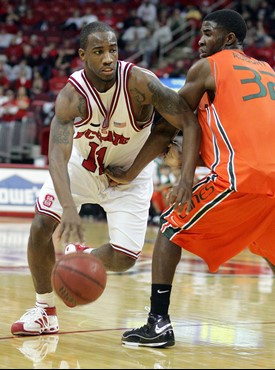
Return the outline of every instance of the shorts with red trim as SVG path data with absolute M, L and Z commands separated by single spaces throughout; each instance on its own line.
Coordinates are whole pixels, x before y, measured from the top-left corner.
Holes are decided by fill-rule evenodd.
M 81 165 L 83 160 L 74 147 L 68 166 L 68 171 L 70 179 L 70 187 L 73 200 L 79 212 L 83 203 L 99 204 L 106 212 L 109 235 L 109 242 L 115 250 L 125 254 L 133 259 L 137 259 L 141 253 L 144 244 L 147 227 L 149 208 L 153 190 L 152 171 L 152 164 L 150 164 L 130 183 L 126 185 L 119 185 L 115 187 L 110 187 L 106 175 L 98 176 L 87 170 Z M 50 175 L 40 190 L 36 203 L 36 208 L 39 213 L 53 218 L 58 222 L 60 222 L 63 210 L 54 188 L 53 182 Z
M 216 272 L 222 264 L 236 255 L 249 246 L 252 252 L 268 259 L 271 263 L 275 264 L 275 199 L 269 196 L 250 194 L 244 194 L 228 189 L 222 189 L 216 185 L 210 175 L 200 181 L 193 189 L 192 204 L 193 208 L 187 216 L 185 212 L 179 213 L 173 210 L 173 207 L 168 208 L 161 216 L 161 220 L 160 230 L 169 240 L 190 252 L 195 254 L 202 258 L 207 264 L 211 272 Z

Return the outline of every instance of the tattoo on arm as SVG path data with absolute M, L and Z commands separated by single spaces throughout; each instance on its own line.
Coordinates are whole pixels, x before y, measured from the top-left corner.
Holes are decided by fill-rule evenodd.
M 159 83 L 154 81 L 149 81 L 151 82 L 148 82 L 147 86 L 149 90 L 152 94 L 152 103 L 156 109 L 160 112 L 167 113 L 172 115 L 176 115 L 181 113 L 184 109 L 184 107 L 180 102 L 179 96 L 172 91 L 170 91 L 166 89 L 165 90 L 161 87 Z
M 135 88 L 131 89 L 130 88 L 131 96 L 132 94 L 134 100 L 135 100 L 140 104 L 142 104 L 145 100 L 145 94 L 144 94 L 137 89 Z
M 78 111 L 81 118 L 82 116 L 82 118 L 86 116 L 86 102 L 84 98 L 83 97 L 79 97 L 78 104 Z
M 70 125 L 67 124 L 72 121 L 66 122 L 56 119 L 57 124 L 55 125 L 53 125 L 53 131 L 52 135 L 53 139 L 53 142 L 57 144 L 70 144 L 72 139 L 71 140 L 72 135 L 72 131 Z

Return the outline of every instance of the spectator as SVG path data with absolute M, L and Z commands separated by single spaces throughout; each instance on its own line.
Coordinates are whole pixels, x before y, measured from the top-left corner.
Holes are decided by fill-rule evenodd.
M 5 90 L 2 84 L 0 82 L 0 113 L 1 111 L 1 106 L 7 102 L 8 102 L 9 99 L 5 92 Z M 1 112 L 0 115 L 1 117 Z
M 11 83 L 10 81 L 4 72 L 3 69 L 0 69 L 0 86 L 5 89 L 9 89 L 11 87 Z
M 32 52 L 32 56 L 36 59 L 38 59 L 39 56 L 40 58 L 43 50 L 43 43 L 40 42 L 37 35 L 36 34 L 32 34 L 30 37 L 29 42 L 30 47 L 31 45 Z
M 55 63 L 55 68 L 59 70 L 63 70 L 67 76 L 68 74 L 69 76 L 72 61 L 73 59 L 73 55 L 68 54 L 64 48 L 60 48 L 59 53 L 58 51 L 58 56 Z
M 144 52 L 143 56 L 142 65 L 146 68 L 151 68 L 153 63 L 153 59 L 159 57 L 160 53 L 165 45 L 172 41 L 172 34 L 170 29 L 167 23 L 165 18 L 162 24 L 160 21 L 160 26 L 154 30 L 148 27 L 148 33 L 147 37 L 140 41 L 140 49 Z
M 81 17 L 80 18 L 82 22 L 81 24 L 79 21 L 79 25 L 81 29 L 84 25 L 98 20 L 98 16 L 93 14 L 92 15 L 91 9 L 87 8 L 86 9 L 84 15 Z
M 156 38 L 154 36 L 154 31 L 152 28 L 148 27 L 148 33 L 146 38 L 145 38 L 140 41 L 140 49 L 143 53 L 143 57 L 141 63 L 139 64 L 145 68 L 151 68 L 153 62 L 156 58 L 156 53 L 158 46 L 158 42 Z
M 0 15 L 0 22 L 5 22 L 8 12 L 8 5 L 9 7 L 8 2 L 10 0 L 1 0 Z
M 22 70 L 27 81 L 32 79 L 32 68 L 29 66 L 27 64 L 25 59 L 22 59 L 19 64 L 15 65 L 12 69 L 12 81 L 14 81 L 20 78 L 20 76 L 23 76 L 22 72 Z
M 101 18 L 101 22 L 102 21 L 106 23 L 110 26 L 116 30 L 117 28 L 118 18 L 116 17 L 112 8 L 107 8 L 104 14 Z
M 185 28 L 187 24 L 185 17 L 181 14 L 181 10 L 179 8 L 175 8 L 172 13 L 170 17 L 168 19 L 168 26 L 169 26 L 173 36 L 173 41 L 177 39 L 183 33 L 181 33 Z
M 15 95 L 14 91 L 11 89 L 10 89 L 6 91 L 6 101 L 1 105 L 0 110 L 0 116 L 2 121 L 7 122 L 13 121 L 16 113 L 17 113 L 18 109 L 17 105 L 16 107 Z
M 14 36 L 13 34 L 6 32 L 4 28 L 2 27 L 1 26 L 0 33 L 0 48 L 5 48 L 9 47 Z
M 30 99 L 28 95 L 27 96 L 27 91 L 25 87 L 22 86 L 18 88 L 17 93 L 15 100 L 15 104 L 18 109 L 17 110 L 14 117 L 15 120 L 22 120 L 23 118 L 27 116 L 29 107 L 30 105 Z
M 172 41 L 172 33 L 170 28 L 167 23 L 167 20 L 165 19 L 161 21 L 158 28 L 156 28 L 153 34 L 153 38 L 155 39 L 157 46 L 158 50 L 160 48 L 162 48 L 170 42 Z
M 36 95 L 43 93 L 47 91 L 47 84 L 46 82 L 42 77 L 38 70 L 34 70 L 33 78 L 32 82 L 31 91 L 31 96 L 35 98 L 35 94 Z
M 62 69 L 60 69 L 54 77 L 49 80 L 49 89 L 51 94 L 56 95 L 57 95 L 60 90 L 64 87 L 66 83 L 68 78 L 64 70 Z
M 13 66 L 17 65 L 18 62 L 21 58 L 23 54 L 23 48 L 21 44 L 18 44 L 18 39 L 16 35 L 15 34 L 11 40 L 9 47 L 6 48 L 5 53 L 10 65 Z
M 18 71 L 17 79 L 16 77 L 15 83 L 14 85 L 16 90 L 17 90 L 22 86 L 26 88 L 27 92 L 29 92 L 32 85 L 32 79 L 27 77 L 27 70 L 23 68 Z
M 63 29 L 67 30 L 71 30 L 76 31 L 81 29 L 83 24 L 83 20 L 78 9 L 76 9 L 73 13 L 73 15 L 67 19 L 62 27 Z
M 149 32 L 147 27 L 144 26 L 140 18 L 136 18 L 133 26 L 127 29 L 124 33 L 121 38 L 124 41 L 126 50 L 134 53 L 135 52 L 139 50 L 140 50 L 141 41 L 146 39 L 146 36 L 147 38 Z
M 135 8 L 131 8 L 130 10 L 129 8 L 129 16 L 124 19 L 123 22 L 123 29 L 124 31 L 129 28 L 135 25 L 135 20 L 137 17 L 137 10 Z
M 12 76 L 12 67 L 3 60 L 0 60 L 0 71 L 3 71 L 4 74 L 8 80 L 11 80 Z
M 28 109 L 30 105 L 30 100 L 24 87 L 20 87 L 17 92 L 17 96 L 15 97 L 13 90 L 8 90 L 6 94 L 8 98 L 8 102 L 7 100 L 2 106 L 0 110 L 0 116 L 2 121 L 9 122 L 16 120 L 21 120 L 25 117 L 26 117 L 28 113 Z
M 152 1 L 148 0 L 143 0 L 141 4 L 137 9 L 137 16 L 141 19 L 142 19 L 145 24 L 146 25 L 154 28 L 157 20 L 157 9 L 155 5 L 150 2 Z
M 16 14 L 14 10 L 12 5 L 9 5 L 7 9 L 6 19 L 5 21 L 6 23 L 10 20 L 16 23 L 19 23 L 20 19 L 19 15 Z
M 35 14 L 31 8 L 28 8 L 25 15 L 23 17 L 22 16 L 20 21 L 25 29 L 39 29 L 39 26 L 41 22 L 41 18 L 36 12 Z

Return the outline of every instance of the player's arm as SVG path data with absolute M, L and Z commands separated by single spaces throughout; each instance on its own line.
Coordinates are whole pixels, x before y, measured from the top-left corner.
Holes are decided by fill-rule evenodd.
M 182 159 L 182 175 L 185 179 L 186 183 L 192 186 L 195 170 L 199 155 L 201 130 L 196 116 L 182 96 L 173 90 L 163 85 L 157 77 L 151 73 L 143 72 L 142 69 L 140 74 L 136 74 L 136 89 L 144 98 L 143 104 L 152 104 L 162 117 L 172 125 L 183 132 Z
M 166 152 L 169 145 L 173 139 L 176 135 L 178 131 L 175 127 L 166 122 L 162 117 L 157 123 L 153 125 L 151 132 L 144 145 L 141 149 L 138 155 L 130 168 L 126 171 L 120 169 L 116 167 L 108 167 L 105 171 L 109 178 L 114 181 L 114 183 L 110 182 L 110 186 L 115 186 L 118 184 L 127 184 L 137 177 L 140 172 L 153 160 L 159 155 Z
M 153 105 L 162 117 L 177 129 L 182 130 L 183 134 L 181 181 L 181 189 L 179 189 L 176 198 L 176 203 L 188 201 L 190 209 L 191 193 L 196 165 L 199 157 L 201 130 L 196 116 L 181 95 L 169 88 L 163 85 L 157 77 L 148 71 L 138 68 L 133 69 L 129 82 L 129 88 L 134 104 L 147 105 Z M 160 131 L 158 137 L 155 138 L 155 147 L 151 146 L 152 137 L 149 138 L 136 158 L 133 164 L 129 170 L 132 176 L 136 176 L 141 167 L 150 161 L 164 150 L 159 144 L 164 133 Z M 171 136 L 166 146 L 171 140 Z
M 147 141 L 130 169 L 132 179 L 138 173 L 133 173 L 133 170 L 139 171 L 138 165 L 147 157 L 147 163 L 143 163 L 144 166 L 158 155 L 164 151 L 171 142 L 177 132 L 176 127 L 183 131 L 183 137 L 181 149 L 176 151 L 181 154 L 180 162 L 186 158 L 194 146 L 198 148 L 200 127 L 197 118 L 193 112 L 196 110 L 205 91 L 213 95 L 215 92 L 215 82 L 210 69 L 209 63 L 205 58 L 194 64 L 190 69 L 187 75 L 185 84 L 178 93 L 162 85 L 155 75 L 150 72 L 145 72 L 141 69 L 135 69 L 134 79 L 130 80 L 129 86 L 135 101 L 144 105 L 149 104 L 153 104 L 158 111 L 163 117 L 153 129 Z M 199 156 L 196 165 L 202 165 L 202 160 Z M 176 161 L 174 157 L 174 167 Z
M 189 70 L 186 76 L 186 81 L 183 87 L 179 91 L 178 93 L 188 105 L 192 111 L 196 110 L 204 93 L 207 92 L 211 100 L 213 100 L 215 96 L 215 90 L 216 90 L 214 77 L 212 74 L 211 69 L 209 63 L 207 59 L 201 59 L 192 66 Z
M 49 146 L 49 169 L 58 198 L 63 210 L 63 214 L 59 231 L 58 238 L 65 237 L 65 242 L 69 242 L 70 232 L 74 233 L 77 238 L 75 241 L 83 242 L 83 233 L 80 224 L 81 224 L 77 209 L 73 200 L 70 188 L 70 182 L 67 165 L 71 155 L 72 150 L 74 130 L 73 125 L 75 117 L 81 116 L 83 107 L 73 87 L 68 83 L 60 92 L 56 100 L 55 109 L 55 114 L 52 120 L 51 124 Z

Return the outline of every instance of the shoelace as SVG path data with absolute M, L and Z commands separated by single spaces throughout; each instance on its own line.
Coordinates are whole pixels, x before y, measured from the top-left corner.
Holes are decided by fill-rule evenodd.
M 21 317 L 19 321 L 23 321 L 24 320 L 25 322 L 30 321 L 35 321 L 39 319 L 41 319 L 46 329 L 48 329 L 50 328 L 48 316 L 45 310 L 41 307 L 33 307 L 35 308 L 28 309 L 25 314 Z
M 144 334 L 148 333 L 148 328 L 149 330 L 148 323 L 147 323 L 141 327 L 137 328 L 131 330 L 131 332 L 133 332 L 137 330 L 141 331 Z M 148 315 L 150 312 L 150 308 L 149 306 L 145 306 L 144 308 L 146 312 L 147 310 Z

